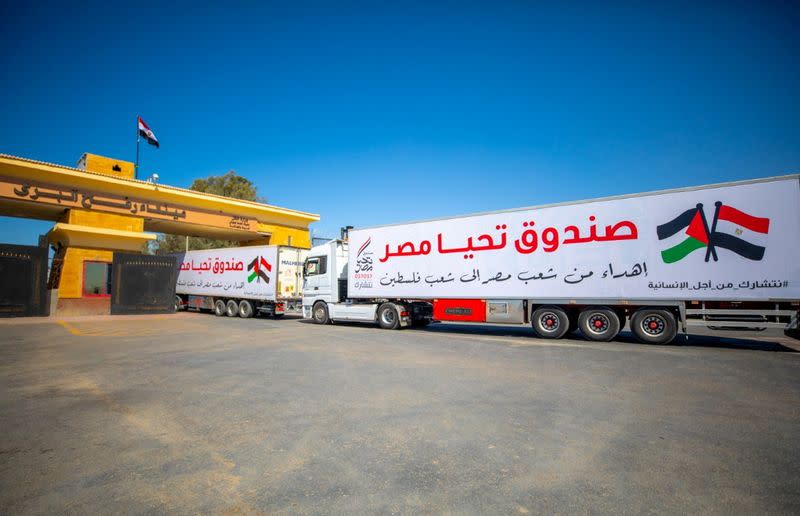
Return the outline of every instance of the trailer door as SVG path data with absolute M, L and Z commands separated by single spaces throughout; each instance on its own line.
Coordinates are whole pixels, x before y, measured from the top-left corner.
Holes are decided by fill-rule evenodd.
M 279 261 L 278 273 L 277 294 L 279 298 L 300 298 L 302 295 L 303 281 L 303 268 L 305 259 L 308 253 L 307 250 L 291 247 L 280 247 L 278 253 L 278 263 Z

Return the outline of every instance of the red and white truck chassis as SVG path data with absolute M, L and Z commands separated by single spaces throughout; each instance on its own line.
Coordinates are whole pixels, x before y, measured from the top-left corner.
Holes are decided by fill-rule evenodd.
M 377 322 L 382 328 L 393 329 L 439 321 L 530 324 L 541 338 L 559 338 L 577 329 L 589 340 L 604 341 L 614 339 L 627 322 L 636 338 L 645 343 L 668 343 L 689 326 L 759 329 L 775 326 L 797 331 L 800 290 L 800 175 L 793 175 L 576 202 L 353 230 L 344 238 L 311 248 L 305 263 L 302 307 L 304 316 L 321 324 L 336 321 Z

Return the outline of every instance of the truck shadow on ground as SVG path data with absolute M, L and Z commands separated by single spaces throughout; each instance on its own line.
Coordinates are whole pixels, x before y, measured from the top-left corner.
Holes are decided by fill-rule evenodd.
M 604 344 L 612 345 L 621 343 L 642 346 L 661 346 L 672 347 L 689 346 L 721 349 L 750 350 L 776 352 L 797 353 L 800 348 L 800 340 L 796 341 L 798 350 L 773 340 L 759 340 L 758 336 L 770 338 L 782 337 L 782 333 L 766 335 L 758 333 L 751 333 L 733 337 L 730 333 L 701 335 L 697 334 L 691 334 L 686 337 L 682 334 L 678 335 L 672 343 L 657 345 L 640 343 L 630 331 L 622 331 L 613 341 Z M 408 332 L 423 332 L 428 334 L 483 336 L 528 339 L 537 339 L 530 326 L 503 326 L 471 324 L 445 323 L 447 324 L 435 323 L 425 327 L 406 328 L 401 331 Z M 364 328 L 365 330 L 384 331 L 371 323 L 347 322 L 337 322 L 336 325 Z M 583 337 L 578 330 L 564 337 L 565 340 L 581 342 L 591 342 Z M 310 319 L 295 319 L 296 322 L 303 324 L 316 324 Z
M 761 340 L 755 335 L 750 334 L 733 337 L 728 334 L 721 335 L 711 334 L 706 335 L 690 334 L 686 337 L 682 334 L 678 335 L 672 343 L 664 345 L 641 344 L 630 331 L 623 331 L 609 344 L 618 343 L 623 343 L 641 346 L 666 346 L 671 347 L 686 346 L 705 347 L 723 349 L 736 349 L 794 353 L 798 351 L 773 340 Z M 481 325 L 462 325 L 450 323 L 448 324 L 433 324 L 427 327 L 415 330 L 436 333 L 447 333 L 525 338 L 536 338 L 528 326 L 512 327 Z M 590 342 L 582 336 L 580 332 L 576 331 L 563 337 L 568 340 Z M 781 335 L 764 335 L 764 337 L 775 338 Z M 800 349 L 800 341 L 797 342 Z

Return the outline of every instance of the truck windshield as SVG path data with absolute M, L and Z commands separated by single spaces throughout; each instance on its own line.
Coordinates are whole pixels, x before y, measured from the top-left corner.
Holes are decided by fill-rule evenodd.
M 325 274 L 326 270 L 327 257 L 321 256 L 323 257 L 311 257 L 306 260 L 304 271 L 305 276 L 310 276 L 314 275 Z

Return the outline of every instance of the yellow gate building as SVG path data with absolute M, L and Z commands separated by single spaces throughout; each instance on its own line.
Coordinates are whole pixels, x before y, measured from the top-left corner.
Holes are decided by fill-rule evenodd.
M 311 244 L 309 224 L 319 220 L 319 215 L 270 205 L 236 199 L 135 179 L 133 163 L 86 153 L 82 156 L 76 167 L 68 167 L 4 154 L 0 154 L 0 215 L 55 221 L 55 225 L 46 236 L 48 244 L 56 249 L 48 280 L 48 288 L 57 291 L 57 309 L 60 314 L 83 313 L 108 313 L 109 271 L 114 251 L 140 252 L 146 242 L 156 239 L 155 232 L 238 241 L 242 245 L 273 244 L 309 248 Z

